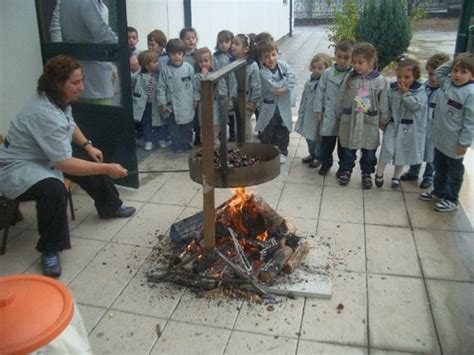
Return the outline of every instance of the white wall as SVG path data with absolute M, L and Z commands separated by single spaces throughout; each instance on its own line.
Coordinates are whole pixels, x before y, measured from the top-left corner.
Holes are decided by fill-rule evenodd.
M 226 29 L 231 31 L 235 34 L 242 33 L 250 33 L 269 32 L 277 40 L 286 35 L 289 31 L 289 0 L 284 4 L 284 0 L 192 0 L 192 25 L 197 31 L 199 38 L 198 47 L 207 46 L 212 50 L 215 47 L 217 34 L 221 30 Z
M 139 35 L 138 49 L 142 50 L 147 49 L 147 34 L 156 29 L 162 30 L 168 38 L 175 38 L 179 36 L 180 29 L 184 27 L 184 9 L 182 0 L 127 0 L 127 19 L 128 25 L 137 28 Z
M 37 79 L 41 73 L 42 65 L 37 21 L 34 1 L 28 0 L 2 0 L 1 4 L 0 19 L 0 39 L 0 134 L 5 135 L 8 129 L 10 122 L 29 97 L 35 92 Z

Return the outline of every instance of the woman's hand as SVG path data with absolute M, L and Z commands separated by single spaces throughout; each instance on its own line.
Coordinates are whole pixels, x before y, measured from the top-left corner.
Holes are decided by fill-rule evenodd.
M 118 178 L 125 177 L 128 175 L 128 170 L 124 168 L 119 164 L 111 163 L 112 164 L 108 164 L 108 171 L 107 175 L 114 179 Z
M 85 149 L 88 155 L 94 162 L 101 163 L 103 162 L 103 155 L 101 151 L 97 148 L 93 147 L 92 145 L 88 145 Z
M 468 147 L 466 146 L 458 146 L 457 151 L 457 155 L 464 156 L 466 153 Z

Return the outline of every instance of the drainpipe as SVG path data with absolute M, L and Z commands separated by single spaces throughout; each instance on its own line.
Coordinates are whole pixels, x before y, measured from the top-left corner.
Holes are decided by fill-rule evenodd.
M 293 25 L 292 27 L 293 17 L 293 0 L 289 0 L 289 37 L 292 37 L 292 31 Z
M 191 0 L 183 0 L 184 12 L 184 27 L 191 27 L 192 25 L 192 21 L 191 4 Z
M 458 32 L 457 37 L 455 50 L 455 54 L 465 52 L 467 47 L 469 32 L 469 24 L 474 2 L 471 0 L 464 0 L 463 3 L 459 20 Z

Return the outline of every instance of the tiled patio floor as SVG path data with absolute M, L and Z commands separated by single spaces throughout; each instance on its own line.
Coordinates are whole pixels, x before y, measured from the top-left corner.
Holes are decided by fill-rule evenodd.
M 147 285 L 144 273 L 147 269 L 147 259 L 160 234 L 166 234 L 173 222 L 200 210 L 202 206 L 202 192 L 200 186 L 192 182 L 186 173 L 161 175 L 142 175 L 140 190 L 120 188 L 122 199 L 137 208 L 136 216 L 123 220 L 102 220 L 97 217 L 90 199 L 79 190 L 74 193 L 77 220 L 70 224 L 73 248 L 62 253 L 63 273 L 60 280 L 70 286 L 87 327 L 93 351 L 98 354 L 324 354 L 409 354 L 417 353 L 472 354 L 474 344 L 474 229 L 463 208 L 453 214 L 441 214 L 433 211 L 431 204 L 418 200 L 419 188 L 413 183 L 403 184 L 403 191 L 393 191 L 389 188 L 362 191 L 357 168 L 349 187 L 340 187 L 335 181 L 334 170 L 324 178 L 300 162 L 306 154 L 306 142 L 293 132 L 291 136 L 289 159 L 278 178 L 254 189 L 281 214 L 292 218 L 300 235 L 306 236 L 313 247 L 307 260 L 318 259 L 318 246 L 327 241 L 329 247 L 333 294 L 330 300 L 302 298 L 286 299 L 270 308 L 240 300 L 221 299 L 213 300 L 198 299 L 187 289 L 167 284 Z M 33 250 L 37 239 L 35 211 L 31 202 L 20 205 L 26 219 L 13 229 L 5 256 L 0 256 L 0 275 L 20 273 L 40 273 L 39 254 Z M 312 53 L 327 50 L 323 28 L 295 28 L 294 38 L 283 41 L 282 49 L 294 67 L 301 87 L 307 75 L 306 68 Z M 187 167 L 187 156 L 160 151 L 140 164 L 142 169 L 182 169 Z M 216 190 L 216 205 L 231 195 L 229 190 Z M 473 182 L 472 164 L 467 170 L 467 181 Z M 345 307 L 337 311 L 339 303 Z

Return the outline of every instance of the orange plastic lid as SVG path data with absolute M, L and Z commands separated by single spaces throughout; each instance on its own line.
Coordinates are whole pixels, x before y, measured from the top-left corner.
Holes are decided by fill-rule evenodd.
M 39 349 L 53 340 L 68 326 L 72 318 L 74 309 L 72 296 L 67 288 L 55 279 L 38 275 L 17 275 L 6 277 L 0 277 L 0 354 L 21 353 L 28 353 Z

